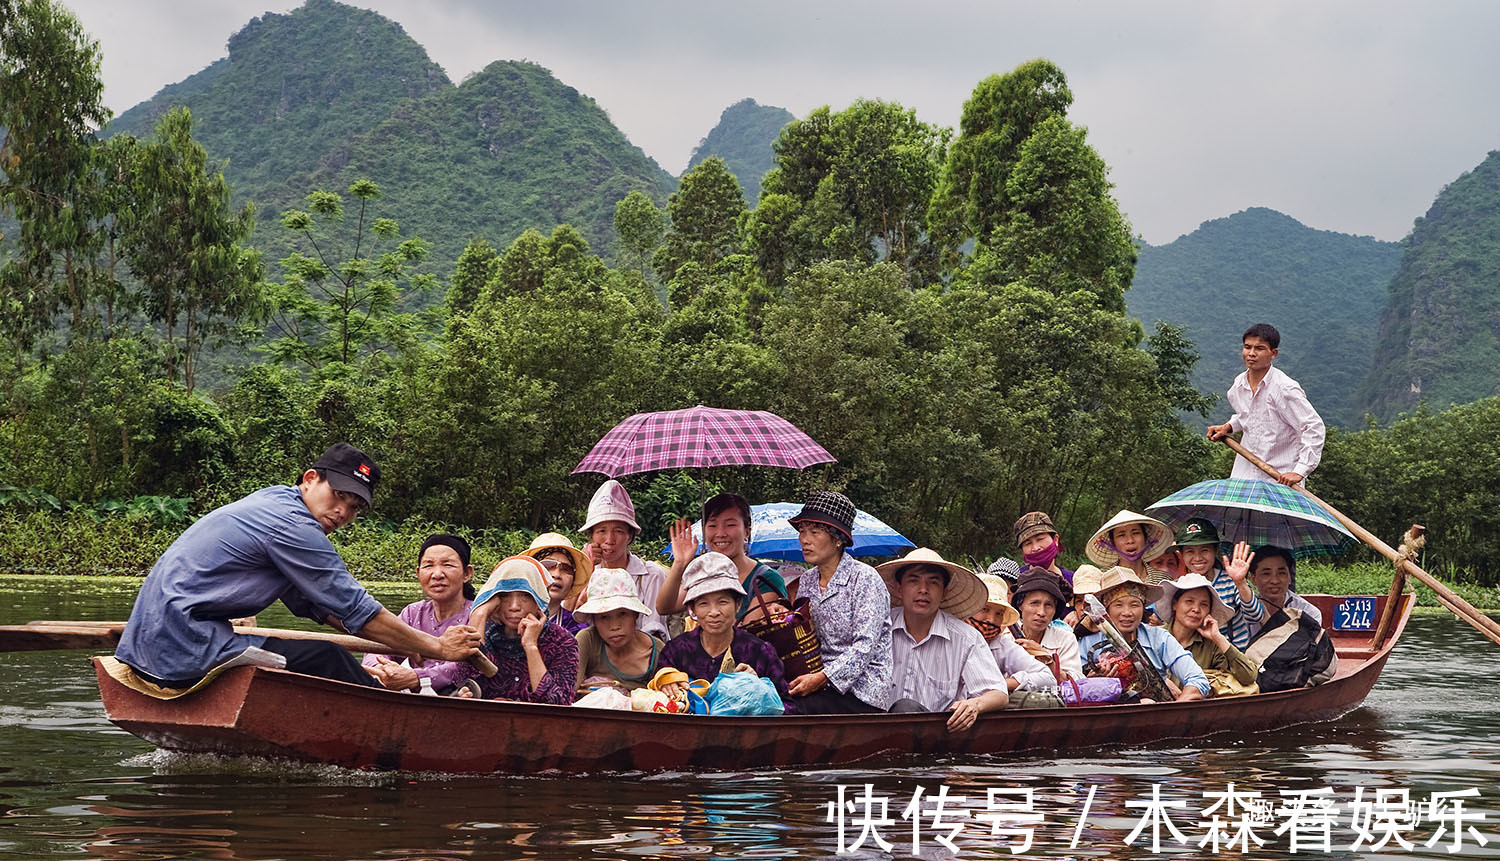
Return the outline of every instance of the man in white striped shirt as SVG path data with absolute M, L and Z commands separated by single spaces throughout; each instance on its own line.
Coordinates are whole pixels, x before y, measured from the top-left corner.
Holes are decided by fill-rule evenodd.
M 1226 396 L 1234 412 L 1227 423 L 1208 427 L 1207 436 L 1218 442 L 1233 432 L 1241 432 L 1244 446 L 1280 472 L 1279 482 L 1289 486 L 1299 486 L 1318 465 L 1325 438 L 1325 424 L 1297 382 L 1271 365 L 1279 351 L 1280 333 L 1269 324 L 1259 323 L 1248 328 L 1242 337 L 1242 357 L 1247 370 L 1237 376 Z M 1236 456 L 1231 478 L 1266 479 L 1268 475 L 1244 458 Z

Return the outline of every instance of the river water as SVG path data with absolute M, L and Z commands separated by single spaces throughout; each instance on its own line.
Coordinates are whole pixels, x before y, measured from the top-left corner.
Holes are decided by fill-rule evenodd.
M 160 752 L 106 720 L 84 652 L 0 653 L 0 858 L 243 859 L 649 858 L 958 857 L 1151 857 L 1153 829 L 1161 856 L 1211 857 L 1216 834 L 1221 855 L 1324 858 L 1451 857 L 1456 823 L 1464 825 L 1456 855 L 1500 858 L 1500 682 L 1493 676 L 1500 650 L 1451 618 L 1414 618 L 1366 705 L 1337 722 L 1291 728 L 1278 733 L 1059 754 L 893 763 L 835 770 L 809 767 L 750 773 L 611 775 L 589 778 L 461 777 L 404 773 L 378 773 Z M 36 588 L 0 579 L 0 624 L 43 618 L 124 618 L 132 597 L 127 588 Z M 262 615 L 262 624 L 286 624 L 288 616 Z M 843 793 L 843 824 L 830 808 Z

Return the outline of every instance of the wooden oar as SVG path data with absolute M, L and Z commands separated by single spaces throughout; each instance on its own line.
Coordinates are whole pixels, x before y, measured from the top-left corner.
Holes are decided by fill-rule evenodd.
M 126 624 L 122 621 L 81 621 L 41 620 L 18 626 L 0 626 L 0 651 L 19 651 L 111 648 L 117 644 Z M 350 635 L 328 632 L 246 626 L 234 626 L 235 633 L 298 640 L 314 640 L 331 642 L 353 652 L 385 654 L 401 654 L 402 650 L 385 644 Z
M 1474 607 L 1411 560 L 1403 556 L 1378 537 L 1303 487 L 1298 486 L 1294 488 L 1322 506 L 1356 536 L 1396 564 L 1398 568 L 1429 587 L 1443 606 L 1491 640 L 1500 645 L 1500 624 Z M 1222 441 L 1235 452 L 1259 468 L 1274 479 L 1279 479 L 1281 472 L 1250 451 L 1237 441 L 1227 436 Z

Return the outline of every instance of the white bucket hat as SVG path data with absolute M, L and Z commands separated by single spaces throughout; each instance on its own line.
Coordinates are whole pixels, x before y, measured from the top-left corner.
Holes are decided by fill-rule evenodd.
M 1211 596 L 1210 614 L 1222 625 L 1227 624 L 1232 617 L 1233 613 L 1210 582 L 1202 574 L 1188 573 L 1174 580 L 1165 581 L 1158 585 L 1162 592 L 1161 598 L 1155 602 L 1155 611 L 1165 625 L 1170 626 L 1173 616 L 1173 604 L 1177 595 L 1181 592 L 1199 588 L 1206 588 Z
M 689 606 L 699 597 L 721 591 L 729 591 L 741 597 L 747 594 L 739 579 L 738 568 L 730 558 L 718 552 L 708 552 L 693 560 L 684 571 L 683 582 L 686 594 L 685 604 Z
M 577 621 L 589 624 L 595 614 L 607 613 L 617 609 L 628 609 L 642 616 L 650 615 L 650 609 L 640 600 L 633 577 L 625 569 L 607 568 L 595 568 L 584 594 L 584 601 L 572 614 Z
M 1163 523 L 1150 517 L 1127 510 L 1122 510 L 1100 527 L 1089 540 L 1085 548 L 1086 555 L 1094 563 L 1104 569 L 1120 564 L 1122 560 L 1117 552 L 1106 544 L 1113 529 L 1130 524 L 1141 524 L 1146 538 L 1146 548 L 1141 561 L 1158 558 L 1174 544 L 1174 537 L 1170 529 Z
M 630 527 L 634 534 L 638 535 L 641 530 L 635 518 L 635 509 L 629 494 L 621 483 L 613 478 L 603 483 L 594 494 L 587 509 L 585 524 L 581 527 L 580 532 L 587 534 L 592 528 L 600 523 L 612 520 L 622 521 Z

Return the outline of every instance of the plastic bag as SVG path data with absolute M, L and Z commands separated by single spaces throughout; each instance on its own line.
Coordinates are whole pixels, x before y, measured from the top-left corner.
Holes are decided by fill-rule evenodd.
M 620 710 L 632 710 L 631 700 L 617 689 L 613 687 L 602 687 L 591 691 L 576 701 L 573 705 L 579 707 Z
M 1088 677 L 1080 679 L 1073 679 L 1063 682 L 1060 686 L 1059 691 L 1064 702 L 1069 706 L 1101 705 L 1116 702 L 1121 698 L 1125 686 L 1119 678 Z
M 711 684 L 706 698 L 710 714 L 747 716 L 758 715 L 782 715 L 785 708 L 773 682 L 752 673 L 742 672 L 725 672 L 719 674 Z

